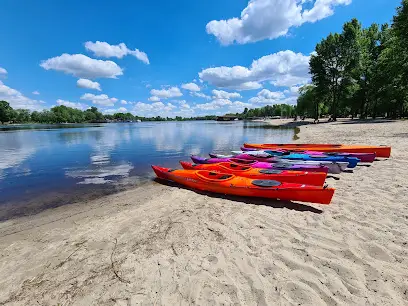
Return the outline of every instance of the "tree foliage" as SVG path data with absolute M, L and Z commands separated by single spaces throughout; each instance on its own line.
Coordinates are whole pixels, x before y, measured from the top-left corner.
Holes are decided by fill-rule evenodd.
M 313 117 L 325 115 L 325 108 L 335 121 L 338 116 L 348 116 L 364 118 L 382 116 L 395 118 L 407 116 L 408 88 L 407 78 L 408 74 L 408 0 L 403 0 L 394 17 L 392 25 L 385 24 L 381 26 L 374 24 L 364 29 L 356 18 L 344 24 L 342 33 L 335 33 L 329 35 L 317 44 L 315 51 L 310 60 L 310 70 L 313 86 L 307 85 L 301 89 L 298 101 L 298 113 Z

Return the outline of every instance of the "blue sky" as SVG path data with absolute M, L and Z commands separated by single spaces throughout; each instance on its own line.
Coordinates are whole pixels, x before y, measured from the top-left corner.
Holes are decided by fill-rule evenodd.
M 374 22 L 379 23 L 390 22 L 400 0 L 253 0 L 249 3 L 243 0 L 169 1 L 55 1 L 45 0 L 40 2 L 28 1 L 2 0 L 0 6 L 0 15 L 2 22 L 0 29 L 0 98 L 10 102 L 13 107 L 37 110 L 62 104 L 84 109 L 94 105 L 106 113 L 125 111 L 144 116 L 192 116 L 242 111 L 246 107 L 257 107 L 279 103 L 296 103 L 298 87 L 309 81 L 308 59 L 316 44 L 331 32 L 341 31 L 342 24 L 356 16 L 366 27 Z

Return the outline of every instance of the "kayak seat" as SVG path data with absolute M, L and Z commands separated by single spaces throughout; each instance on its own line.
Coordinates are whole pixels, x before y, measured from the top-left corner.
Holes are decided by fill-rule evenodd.
M 253 180 L 252 183 L 253 185 L 261 187 L 273 187 L 281 185 L 281 182 L 280 182 L 273 180 Z
M 230 166 L 232 168 L 237 168 L 238 166 L 238 165 L 231 163 Z
M 224 175 L 218 178 L 221 180 L 224 180 L 229 178 L 232 176 L 230 175 Z
M 279 170 L 267 169 L 263 169 L 259 171 L 259 173 L 266 174 L 279 174 L 283 172 Z
M 166 172 L 172 172 L 176 170 L 177 169 L 170 169 Z

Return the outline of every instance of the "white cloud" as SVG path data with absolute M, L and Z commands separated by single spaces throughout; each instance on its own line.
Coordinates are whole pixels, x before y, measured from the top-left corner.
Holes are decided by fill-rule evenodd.
M 249 108 L 253 107 L 253 105 L 249 103 L 239 102 L 241 101 L 238 101 L 234 102 L 229 106 L 228 111 L 229 112 L 235 113 L 238 112 L 240 113 L 244 111 L 245 108 Z
M 96 95 L 88 93 L 87 93 L 82 96 L 81 97 L 82 100 L 87 100 L 92 101 L 92 103 L 97 105 L 104 106 L 113 106 L 116 101 L 117 103 L 118 99 L 116 98 L 109 98 L 106 94 Z
M 328 17 L 334 14 L 334 7 L 338 5 L 347 5 L 351 4 L 352 0 L 316 0 L 312 9 L 308 10 L 305 10 L 302 15 L 303 21 L 306 22 L 311 22 L 313 23 L 317 21 Z
M 270 81 L 277 84 L 284 83 L 290 83 L 290 85 L 297 85 L 309 79 L 309 61 L 310 57 L 305 55 L 288 50 L 265 56 L 253 61 L 249 68 L 241 66 L 225 67 L 225 66 L 210 68 L 202 70 L 199 74 L 200 79 L 214 86 L 224 88 L 239 88 L 243 89 L 248 84 L 258 84 L 264 81 Z
M 148 98 L 149 101 L 156 102 L 160 101 L 160 98 L 156 96 L 152 96 Z
M 146 64 L 150 64 L 147 54 L 137 49 L 131 50 L 127 48 L 126 44 L 122 43 L 115 45 L 110 45 L 109 43 L 105 42 L 96 41 L 95 43 L 90 41 L 85 43 L 85 48 L 90 51 L 96 56 L 109 58 L 110 57 L 115 57 L 120 59 L 127 55 L 131 55 L 135 57 Z
M 254 103 L 275 104 L 281 103 L 281 100 L 285 97 L 283 93 L 281 92 L 273 92 L 266 89 L 264 89 L 259 92 L 258 92 L 257 96 L 250 99 L 249 100 L 250 103 Z
M 191 108 L 189 104 L 187 104 L 184 100 L 181 104 L 180 102 L 180 108 L 183 109 L 190 109 Z
M 316 0 L 312 9 L 303 11 L 303 4 L 309 1 L 289 0 L 250 0 L 247 6 L 241 13 L 240 17 L 236 17 L 226 20 L 214 20 L 208 23 L 206 27 L 207 33 L 215 36 L 222 45 L 229 45 L 235 43 L 242 44 L 254 42 L 266 39 L 273 39 L 287 34 L 290 28 L 298 26 L 305 22 L 314 22 L 332 15 L 334 6 L 341 5 L 347 5 L 351 3 L 351 0 Z
M 201 104 L 197 104 L 195 107 L 196 109 L 205 110 L 214 110 L 230 105 L 232 105 L 232 103 L 230 100 L 226 99 L 216 99 L 210 102 Z
M 55 102 L 59 105 L 63 105 L 69 107 L 78 109 L 83 110 L 85 110 L 89 108 L 89 106 L 85 104 L 73 102 L 68 101 L 59 99 Z
M 115 109 L 106 109 L 102 111 L 103 114 L 112 115 L 116 113 L 126 113 L 129 111 L 126 108 L 122 107 Z
M 170 98 L 183 96 L 183 95 L 178 87 L 171 87 L 167 89 L 156 90 L 158 89 L 152 89 L 150 92 L 152 96 L 157 96 L 157 97 L 165 99 Z
M 310 77 L 309 75 L 299 76 L 294 76 L 289 74 L 280 77 L 270 82 L 272 85 L 280 87 L 288 87 L 296 85 L 302 85 L 306 84 L 310 81 Z
M 77 82 L 77 86 L 81 88 L 93 89 L 96 90 L 101 91 L 101 88 L 99 83 L 98 82 L 94 82 L 90 80 L 81 78 Z
M 121 100 L 121 102 L 120 100 L 121 104 L 126 105 L 129 103 L 125 100 Z
M 44 108 L 43 103 L 44 105 L 44 102 L 39 100 L 34 100 L 29 98 L 25 96 L 20 92 L 14 89 L 7 86 L 1 81 L 0 82 L 0 100 L 3 100 L 9 102 L 11 107 L 15 109 L 23 109 L 36 110 L 40 110 Z
M 7 71 L 5 68 L 0 67 L 0 75 L 7 75 L 8 72 Z
M 233 99 L 242 98 L 242 96 L 238 93 L 234 92 L 232 93 L 221 90 L 212 90 L 213 98 L 214 99 Z
M 117 76 L 123 75 L 123 70 L 115 62 L 111 61 L 106 61 L 93 59 L 86 56 L 82 54 L 63 54 L 60 56 L 54 57 L 41 62 L 40 66 L 47 70 L 52 70 L 61 71 L 65 73 L 81 78 L 95 79 L 96 78 L 117 78 Z
M 257 82 L 246 82 L 236 85 L 232 85 L 227 88 L 232 89 L 234 89 L 239 91 L 250 90 L 258 89 L 262 88 L 262 84 L 261 84 Z
M 227 99 L 216 99 L 208 103 L 201 104 L 197 104 L 194 108 L 200 111 L 205 114 L 214 114 L 214 111 L 220 110 L 219 114 L 226 113 L 231 113 L 242 112 L 245 108 L 246 107 L 251 107 L 253 106 L 249 103 L 245 103 L 240 101 L 233 102 Z
M 190 95 L 193 96 L 194 96 L 207 99 L 208 100 L 212 99 L 211 98 L 210 96 L 203 94 L 205 93 L 197 92 L 190 92 Z
M 299 92 L 299 90 L 301 86 L 293 86 L 288 89 L 290 90 L 284 90 L 284 93 L 292 96 L 298 96 Z
M 181 88 L 191 91 L 196 92 L 201 90 L 199 86 L 197 84 L 193 83 L 188 83 L 186 84 L 182 84 Z
M 36 95 L 40 95 L 40 92 L 38 91 L 33 91 L 32 94 Z
M 157 116 L 164 116 L 162 117 L 170 116 L 174 116 L 174 115 L 173 111 L 177 108 L 176 106 L 170 103 L 165 104 L 162 102 L 157 102 L 150 104 L 149 103 L 137 102 L 134 106 L 132 113 L 139 116 L 144 116 L 148 117 Z

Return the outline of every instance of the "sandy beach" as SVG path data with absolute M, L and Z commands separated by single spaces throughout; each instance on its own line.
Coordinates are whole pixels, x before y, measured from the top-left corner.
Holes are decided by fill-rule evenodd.
M 379 160 L 370 166 L 358 166 L 354 172 L 338 175 L 339 180 L 328 178 L 327 182 L 337 189 L 332 204 L 327 206 L 302 203 L 247 199 L 201 194 L 193 191 L 154 182 L 123 192 L 85 203 L 77 203 L 47 210 L 36 215 L 13 219 L 0 223 L 0 305 L 266 305 L 408 305 L 408 121 L 364 122 L 346 120 L 333 123 L 301 125 L 298 142 L 333 143 L 353 143 L 392 146 L 392 158 Z M 284 120 L 273 120 L 270 124 L 286 124 Z

